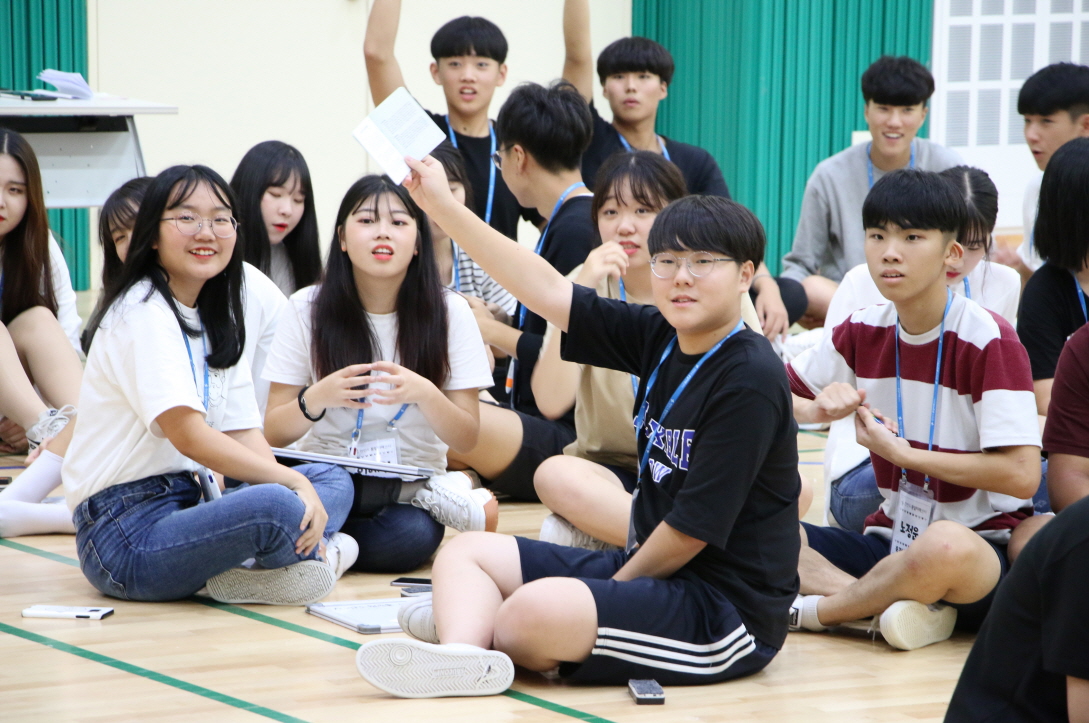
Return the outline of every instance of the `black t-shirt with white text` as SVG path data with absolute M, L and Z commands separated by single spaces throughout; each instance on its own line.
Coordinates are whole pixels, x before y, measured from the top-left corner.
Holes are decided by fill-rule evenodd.
M 465 163 L 469 182 L 472 188 L 473 208 L 476 215 L 482 219 L 486 216 L 488 192 L 492 165 L 490 136 L 478 137 L 464 135 L 455 131 L 455 139 Z M 512 239 L 517 240 L 517 225 L 520 217 L 533 221 L 539 216 L 535 209 L 528 209 L 521 207 L 503 179 L 502 174 L 496 169 L 492 216 L 490 226 Z M 446 116 L 427 111 L 428 115 L 444 133 L 449 138 Z
M 640 460 L 648 444 L 653 444 L 649 465 L 642 472 L 631 512 L 637 542 L 642 544 L 661 522 L 708 545 L 674 575 L 699 579 L 721 591 L 737 609 L 749 632 L 766 645 L 781 648 L 787 632 L 788 610 L 798 591 L 798 496 L 800 491 L 797 444 L 788 380 L 782 363 L 763 336 L 746 328 L 725 342 L 700 368 L 663 422 L 660 416 L 670 397 L 700 358 L 674 349 L 662 365 L 650 396 L 644 427 L 637 434 Z M 644 396 L 647 381 L 676 332 L 656 307 L 600 298 L 593 290 L 575 285 L 568 332 L 563 336 L 563 359 L 636 374 L 641 379 L 637 401 Z
M 1001 584 L 967 660 L 944 719 L 949 723 L 1048 722 L 1068 721 L 1066 676 L 1089 680 L 1089 617 L 1086 613 L 1086 602 L 1089 598 L 1089 497 L 1067 507 L 1030 540 Z
M 1046 262 L 1029 279 L 1022 294 L 1017 321 L 1017 335 L 1029 354 L 1033 380 L 1052 379 L 1061 353 L 1067 339 L 1087 322 L 1080 305 L 1075 278 L 1071 272 Z
M 540 255 L 565 277 L 578 266 L 583 263 L 591 250 L 601 244 L 591 216 L 592 197 L 588 195 L 570 197 L 556 213 L 550 225 Z M 517 345 L 517 357 L 515 385 L 515 409 L 533 416 L 541 417 L 533 395 L 531 382 L 533 373 L 547 329 L 547 321 L 533 312 L 527 310 L 525 323 Z M 574 427 L 574 418 L 572 409 L 561 418 Z M 516 314 L 522 312 L 520 304 Z
M 665 138 L 665 143 L 671 160 L 681 171 L 690 194 L 719 196 L 731 198 L 720 168 L 712 155 L 700 147 Z M 599 115 L 592 102 L 590 106 L 594 122 L 591 142 L 582 159 L 582 177 L 589 187 L 594 188 L 597 173 L 603 163 L 612 155 L 626 150 L 621 142 L 619 132 Z

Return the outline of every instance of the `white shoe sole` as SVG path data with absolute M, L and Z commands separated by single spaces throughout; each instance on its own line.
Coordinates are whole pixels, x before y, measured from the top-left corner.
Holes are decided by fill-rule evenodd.
M 936 610 L 919 602 L 906 600 L 894 603 L 880 616 L 879 629 L 883 637 L 892 647 L 902 650 L 912 650 L 948 639 L 952 634 L 957 616 L 956 609 L 940 604 Z
M 372 685 L 394 696 L 405 698 L 420 698 L 497 695 L 508 689 L 513 681 L 514 667 L 509 657 L 502 653 L 469 646 L 436 645 L 409 639 L 393 639 L 369 642 L 359 648 L 356 658 L 357 668 L 362 677 Z
M 283 568 L 265 569 L 234 568 L 209 579 L 206 584 L 209 595 L 217 601 L 227 603 L 254 603 L 278 605 L 303 605 L 321 600 L 331 592 L 336 582 L 335 572 L 329 564 L 315 560 L 306 560 Z

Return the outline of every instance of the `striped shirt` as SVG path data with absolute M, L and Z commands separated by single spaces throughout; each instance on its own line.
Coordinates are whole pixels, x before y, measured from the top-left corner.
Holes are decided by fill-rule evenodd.
M 446 287 L 469 296 L 475 296 L 486 302 L 495 303 L 513 318 L 517 307 L 517 299 L 494 280 L 459 246 L 455 245 L 457 266 L 459 279 L 459 288 L 455 288 L 453 275 Z
M 946 322 L 933 450 L 952 453 L 978 453 L 984 449 L 1023 445 L 1041 445 L 1028 356 L 1008 321 L 960 295 L 954 295 Z M 896 309 L 892 303 L 857 310 L 813 348 L 793 360 L 787 367 L 792 393 L 809 400 L 833 382 L 844 382 L 865 391 L 867 403 L 891 417 L 896 414 Z M 957 521 L 998 543 L 1008 540 L 1009 533 L 1031 510 L 1031 501 L 961 486 L 932 477 L 929 483 L 936 502 L 933 520 Z M 904 436 L 916 449 L 927 449 L 939 331 L 937 327 L 921 335 L 900 334 Z M 898 499 L 900 468 L 871 453 L 877 484 L 885 499 L 878 511 L 866 519 L 866 532 L 889 536 Z M 925 474 L 908 469 L 908 480 L 922 487 Z

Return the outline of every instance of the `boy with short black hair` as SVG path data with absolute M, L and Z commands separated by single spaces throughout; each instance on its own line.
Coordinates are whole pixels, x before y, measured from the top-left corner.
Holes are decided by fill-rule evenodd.
M 655 131 L 659 104 L 667 97 L 674 70 L 674 61 L 669 51 L 659 43 L 645 37 L 627 37 L 614 41 L 598 55 L 596 69 L 603 96 L 609 103 L 613 119 L 611 123 L 601 118 L 593 104 L 594 66 L 590 38 L 589 0 L 565 0 L 563 21 L 566 59 L 562 77 L 574 84 L 590 105 L 594 120 L 593 139 L 582 160 L 583 178 L 593 187 L 598 169 L 614 153 L 644 150 L 660 154 L 680 168 L 689 193 L 731 198 L 723 175 L 713 156 L 705 149 L 661 136 Z M 774 279 L 761 259 L 751 293 L 764 334 L 770 339 L 780 336 L 805 312 L 806 298 L 799 283 L 789 279 Z
M 792 249 L 783 259 L 783 276 L 802 282 L 809 302 L 804 323 L 811 326 L 821 325 L 835 290 L 846 272 L 865 261 L 865 232 L 859 221 L 863 202 L 876 181 L 892 170 L 906 167 L 938 172 L 960 164 L 960 158 L 955 152 L 916 136 L 927 116 L 927 103 L 934 90 L 934 79 L 926 68 L 909 57 L 882 56 L 863 73 L 861 80 L 865 119 L 872 137 L 872 142 L 852 146 L 819 163 L 806 184 L 799 221 Z
M 488 110 L 496 88 L 504 84 L 507 74 L 506 59 L 508 44 L 501 30 L 493 22 L 481 17 L 462 16 L 446 23 L 433 36 L 430 46 L 434 61 L 429 68 L 435 83 L 442 86 L 447 106 L 447 114 L 427 113 L 463 154 L 473 195 L 473 209 L 476 214 L 509 238 L 516 239 L 519 218 L 536 219 L 530 210 L 521 207 L 491 163 L 491 156 L 497 150 L 495 134 L 488 116 Z M 401 0 L 375 0 L 367 24 L 364 45 L 365 62 L 373 102 L 378 105 L 395 90 L 405 84 L 394 50 L 400 15 Z
M 495 123 L 498 148 L 494 161 L 519 203 L 536 209 L 547 222 L 535 252 L 561 274 L 569 274 L 600 243 L 590 210 L 592 197 L 582 181 L 578 165 L 592 133 L 592 121 L 586 102 L 570 84 L 560 81 L 548 88 L 528 82 L 515 89 L 504 104 Z M 511 410 L 482 403 L 477 447 L 466 453 L 449 452 L 450 461 L 475 469 L 491 489 L 524 500 L 538 501 L 532 480 L 537 467 L 545 458 L 558 454 L 576 438 L 573 411 L 556 420 L 545 419 L 537 407 L 530 382 L 547 327 L 546 320 L 520 306 L 513 327 L 478 312 L 478 322 L 484 341 L 512 357 L 508 378 Z M 461 236 L 450 234 L 479 262 Z
M 1018 113 L 1024 116 L 1024 133 L 1026 142 L 1039 169 L 1044 172 L 1054 152 L 1070 140 L 1089 136 L 1089 66 L 1067 63 L 1056 63 L 1042 68 L 1026 80 L 1018 95 Z M 996 250 L 995 259 L 1018 270 L 1024 284 L 1044 262 L 1037 250 L 1033 237 L 1042 177 L 1038 176 L 1030 180 L 1026 187 L 1023 202 L 1023 241 L 1016 250 L 1001 247 Z
M 414 640 L 388 640 L 362 646 L 356 664 L 367 681 L 397 696 L 495 695 L 511 684 L 514 663 L 541 672 L 560 666 L 561 676 L 613 686 L 634 678 L 654 678 L 664 685 L 712 683 L 754 673 L 767 664 L 785 640 L 787 610 L 796 590 L 798 473 L 796 435 L 784 367 L 765 338 L 741 324 L 740 300 L 764 251 L 764 233 L 754 214 L 724 198 L 691 196 L 672 203 L 657 218 L 649 235 L 655 307 L 600 298 L 593 289 L 576 286 L 526 249 L 507 244 L 453 202 L 440 166 L 413 161 L 412 196 L 443 228 L 455 229 L 495 279 L 564 332 L 564 354 L 568 360 L 611 368 L 641 377 L 636 425 L 642 459 L 627 553 L 592 551 L 494 534 L 461 534 L 441 552 L 433 567 L 434 599 L 410 602 L 398 617 Z M 612 257 L 617 276 L 626 271 L 626 255 Z
M 861 212 L 866 231 L 865 256 L 871 276 L 888 303 L 863 308 L 826 334 L 822 342 L 787 364 L 798 422 L 830 422 L 855 414 L 857 442 L 870 450 L 877 483 L 885 501 L 866 521 L 865 534 L 802 523 L 803 548 L 799 568 L 802 592 L 791 611 L 793 629 L 815 630 L 878 615 L 885 641 L 900 649 L 912 649 L 947 639 L 955 626 L 977 629 L 1008 566 L 1006 548 L 1012 530 L 1033 511 L 1031 498 L 1040 480 L 1039 434 L 1027 354 L 1007 320 L 964 297 L 950 292 L 945 274 L 964 254 L 956 237 L 968 214 L 962 194 L 950 180 L 934 172 L 900 169 L 876 182 Z

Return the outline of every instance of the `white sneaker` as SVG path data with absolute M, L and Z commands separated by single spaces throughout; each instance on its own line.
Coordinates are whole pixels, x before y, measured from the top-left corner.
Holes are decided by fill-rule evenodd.
M 510 658 L 503 653 L 463 644 L 437 645 L 409 639 L 385 639 L 366 643 L 359 648 L 356 658 L 357 668 L 362 677 L 372 685 L 397 697 L 420 698 L 497 695 L 508 689 L 513 681 L 514 667 Z
M 621 549 L 619 547 L 595 538 L 577 528 L 564 518 L 555 514 L 551 514 L 543 520 L 539 535 L 539 540 L 559 545 L 598 551 L 607 551 Z
M 49 409 L 41 413 L 37 422 L 27 429 L 25 434 L 29 447 L 28 451 L 32 452 L 42 444 L 57 436 L 75 416 L 77 412 L 75 407 L 71 405 L 66 405 L 58 409 Z
M 357 541 L 348 534 L 337 532 L 327 541 L 325 555 L 326 560 L 335 572 L 336 579 L 340 579 L 346 571 L 348 571 L 358 558 L 359 550 Z
M 486 506 L 494 500 L 494 495 L 488 490 L 483 488 L 473 489 L 470 476 L 458 472 L 430 478 L 416 493 L 411 500 L 412 505 L 425 510 L 438 522 L 461 532 L 472 531 L 484 531 L 487 526 L 487 513 Z
M 306 560 L 282 568 L 268 569 L 252 569 L 237 567 L 210 578 L 206 584 L 209 595 L 217 601 L 227 603 L 253 603 L 279 605 L 302 605 L 318 601 L 330 593 L 337 582 L 335 570 L 329 563 L 317 560 Z
M 891 604 L 881 615 L 879 621 L 879 629 L 883 637 L 892 647 L 903 650 L 912 650 L 946 640 L 952 635 L 957 617 L 957 609 L 942 604 L 928 605 L 913 600 L 903 600 Z
M 396 617 L 403 632 L 418 640 L 429 643 L 439 643 L 439 639 L 433 616 L 432 597 L 431 593 L 405 599 L 401 604 Z

